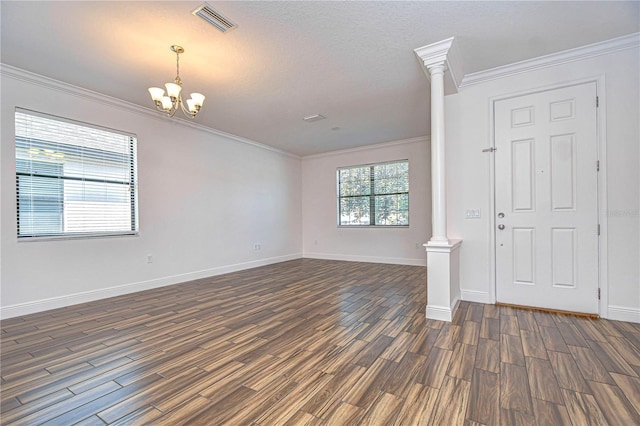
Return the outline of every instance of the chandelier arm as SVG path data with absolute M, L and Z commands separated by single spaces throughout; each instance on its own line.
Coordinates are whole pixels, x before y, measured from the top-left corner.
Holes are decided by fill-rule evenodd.
M 184 114 L 190 118 L 194 118 L 197 113 L 191 113 L 188 109 L 184 107 L 184 102 L 183 104 L 181 97 L 179 103 L 182 110 Z

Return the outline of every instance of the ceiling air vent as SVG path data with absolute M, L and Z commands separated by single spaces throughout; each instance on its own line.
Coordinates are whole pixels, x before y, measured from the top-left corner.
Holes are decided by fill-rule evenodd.
M 201 18 L 215 27 L 222 32 L 225 33 L 237 27 L 238 25 L 232 21 L 225 17 L 205 2 L 200 6 L 193 11 L 192 14 Z

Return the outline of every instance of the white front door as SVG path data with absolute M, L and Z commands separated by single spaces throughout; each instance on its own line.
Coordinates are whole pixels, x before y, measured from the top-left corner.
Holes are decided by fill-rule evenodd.
M 495 129 L 495 186 L 496 296 L 498 302 L 511 304 L 587 313 L 598 313 L 598 220 L 596 114 L 596 82 L 588 83 L 496 101 L 494 105 Z

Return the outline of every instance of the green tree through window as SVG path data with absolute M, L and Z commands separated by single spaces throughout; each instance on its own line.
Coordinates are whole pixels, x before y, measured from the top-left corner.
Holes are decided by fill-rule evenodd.
M 338 185 L 338 224 L 342 226 L 407 226 L 409 222 L 409 191 L 408 160 L 394 162 L 341 168 L 337 171 Z

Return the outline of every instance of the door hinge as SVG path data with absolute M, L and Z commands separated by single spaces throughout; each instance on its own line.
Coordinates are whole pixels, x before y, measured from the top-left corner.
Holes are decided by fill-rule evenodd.
M 482 152 L 493 152 L 497 151 L 497 148 L 493 147 L 491 147 L 489 148 L 483 149 Z
M 599 107 L 599 98 L 600 97 L 596 96 L 596 107 Z
M 600 235 L 600 224 L 598 224 L 597 227 L 597 235 Z
M 598 300 L 602 299 L 601 298 L 601 290 L 599 287 L 597 293 Z
M 597 172 L 601 171 L 600 170 L 600 162 L 601 161 L 597 160 Z

